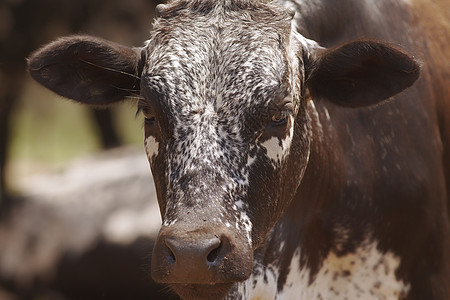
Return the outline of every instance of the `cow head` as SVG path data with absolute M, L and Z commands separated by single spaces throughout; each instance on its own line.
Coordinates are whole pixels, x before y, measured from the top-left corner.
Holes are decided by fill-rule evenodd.
M 168 5 L 158 7 L 159 18 L 155 22 L 151 37 L 143 48 L 130 48 L 92 37 L 78 36 L 63 38 L 36 51 L 29 60 L 29 72 L 39 82 L 61 95 L 85 103 L 99 106 L 109 104 L 140 92 L 138 107 L 145 117 L 145 146 L 155 182 L 163 223 L 152 257 L 152 276 L 156 281 L 170 284 L 184 299 L 207 299 L 224 296 L 234 283 L 247 279 L 252 271 L 254 250 L 261 245 L 271 229 L 289 205 L 300 183 L 308 163 L 311 139 L 311 121 L 308 102 L 320 99 L 351 107 L 374 104 L 399 92 L 413 83 L 418 78 L 419 68 L 412 58 L 403 52 L 385 44 L 371 41 L 357 41 L 332 49 L 324 49 L 297 33 L 292 26 L 293 13 L 269 4 L 254 3 L 250 1 L 175 1 Z

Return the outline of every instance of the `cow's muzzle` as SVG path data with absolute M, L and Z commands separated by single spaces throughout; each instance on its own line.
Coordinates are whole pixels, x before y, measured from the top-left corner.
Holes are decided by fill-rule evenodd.
M 171 226 L 166 226 L 161 229 L 153 250 L 151 272 L 153 279 L 158 282 L 171 284 L 177 290 L 185 290 L 205 292 L 200 286 L 206 285 L 213 290 L 215 286 L 222 291 L 229 284 L 245 280 L 251 275 L 253 263 L 253 252 L 251 246 L 241 233 L 224 226 L 215 224 L 196 226 L 191 223 L 182 222 Z

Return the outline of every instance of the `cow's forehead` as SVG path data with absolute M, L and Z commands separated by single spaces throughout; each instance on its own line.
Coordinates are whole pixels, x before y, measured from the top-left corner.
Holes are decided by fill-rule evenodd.
M 160 18 L 155 22 L 152 37 L 148 44 L 148 61 L 144 71 L 145 83 L 154 89 L 162 90 L 165 95 L 194 102 L 201 107 L 213 103 L 216 108 L 226 104 L 249 101 L 253 104 L 270 100 L 287 89 L 288 75 L 287 47 L 289 43 L 290 18 L 287 13 L 271 14 L 272 20 L 258 21 L 258 18 L 268 18 L 268 12 L 262 8 L 258 10 L 249 10 L 249 14 L 216 7 L 207 14 L 194 11 L 190 9 L 184 13 L 180 12 L 169 18 Z

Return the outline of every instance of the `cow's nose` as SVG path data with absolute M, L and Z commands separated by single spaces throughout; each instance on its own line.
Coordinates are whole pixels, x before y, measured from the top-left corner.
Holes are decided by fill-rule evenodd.
M 226 255 L 229 249 L 226 237 L 222 235 L 220 239 L 217 235 L 209 235 L 204 233 L 200 234 L 193 232 L 184 232 L 180 234 L 170 232 L 163 236 L 160 244 L 155 246 L 160 248 L 155 250 L 154 255 L 159 253 L 163 254 L 159 258 L 159 267 L 165 266 L 168 272 L 170 283 L 212 283 L 216 281 L 216 273 L 221 261 Z
M 152 258 L 152 277 L 157 281 L 162 283 L 179 284 L 210 284 L 240 281 L 245 279 L 250 275 L 252 263 L 250 251 L 246 247 L 242 247 L 243 242 L 239 241 L 228 231 L 220 227 L 193 229 L 189 229 L 179 226 L 171 226 L 162 229 L 154 247 Z
M 165 236 L 165 243 L 170 252 L 170 260 L 172 264 L 186 266 L 182 269 L 189 269 L 196 268 L 194 269 L 211 268 L 218 258 L 218 254 L 221 247 L 221 240 L 216 236 L 210 237 L 205 237 L 198 239 L 189 241 L 189 242 L 174 236 Z

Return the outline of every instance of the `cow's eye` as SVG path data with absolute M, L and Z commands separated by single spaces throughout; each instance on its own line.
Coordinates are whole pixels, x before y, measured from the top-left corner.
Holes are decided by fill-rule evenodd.
M 144 113 L 145 118 L 145 122 L 146 124 L 150 124 L 154 123 L 155 119 L 155 116 L 153 115 L 147 115 Z
M 286 124 L 289 116 L 289 113 L 285 111 L 279 111 L 273 115 L 271 120 L 272 124 L 277 125 L 282 125 Z
M 149 108 L 142 108 L 142 110 L 141 110 L 146 120 L 153 121 L 154 121 L 155 117 L 155 116 L 151 109 Z
M 146 124 L 150 124 L 154 122 L 155 120 L 155 115 L 150 105 L 145 102 L 141 100 L 138 105 L 138 112 L 142 112 L 143 116 L 144 114 L 145 122 Z

